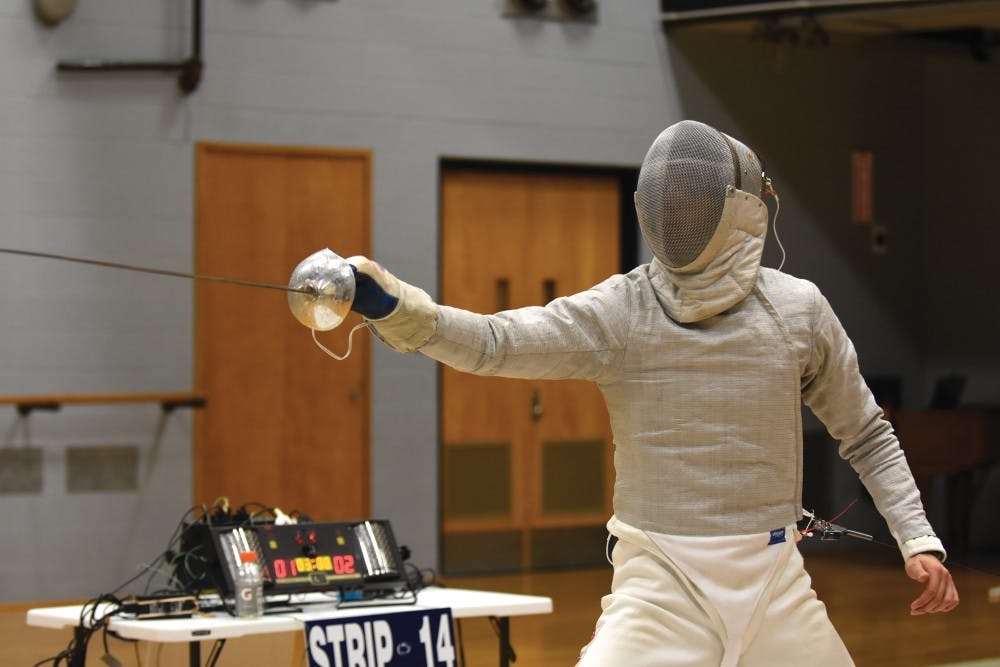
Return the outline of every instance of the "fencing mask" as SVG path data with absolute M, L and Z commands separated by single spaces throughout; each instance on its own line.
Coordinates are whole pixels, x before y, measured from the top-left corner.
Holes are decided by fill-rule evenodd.
M 765 179 L 759 158 L 752 150 L 740 142 L 703 123 L 685 120 L 668 127 L 656 139 L 646 155 L 639 174 L 635 203 L 642 233 L 656 258 L 670 268 L 681 268 L 695 260 L 709 243 L 721 218 L 727 190 L 730 186 L 761 198 Z

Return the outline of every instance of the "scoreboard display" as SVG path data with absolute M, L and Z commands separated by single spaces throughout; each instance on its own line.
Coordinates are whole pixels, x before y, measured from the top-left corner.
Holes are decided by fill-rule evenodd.
M 335 580 L 360 580 L 363 576 L 359 566 L 360 547 L 353 528 L 346 524 L 323 524 L 279 525 L 267 524 L 256 528 L 259 545 L 258 552 L 262 559 L 265 581 L 271 582 L 270 590 L 275 593 L 287 591 L 313 590 Z
M 293 524 L 257 523 L 234 525 L 207 525 L 199 528 L 200 537 L 192 538 L 201 545 L 192 551 L 200 554 L 198 559 L 185 559 L 183 571 L 178 567 L 177 574 L 191 589 L 215 590 L 224 596 L 231 596 L 234 589 L 234 569 L 238 567 L 240 551 L 256 551 L 263 573 L 265 595 L 272 595 L 339 590 L 343 592 L 403 588 L 405 580 L 401 554 L 387 520 L 366 520 L 351 522 L 308 522 Z

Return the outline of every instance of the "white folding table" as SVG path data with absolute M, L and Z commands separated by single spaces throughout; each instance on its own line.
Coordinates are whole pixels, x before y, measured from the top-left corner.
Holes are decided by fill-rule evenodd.
M 547 597 L 439 587 L 429 587 L 419 591 L 415 604 L 337 607 L 336 603 L 318 594 L 308 594 L 294 598 L 287 604 L 295 610 L 250 619 L 236 618 L 224 612 L 197 614 L 188 618 L 132 619 L 115 616 L 109 619 L 108 630 L 128 639 L 167 643 L 188 642 L 191 667 L 200 666 L 200 640 L 219 640 L 261 634 L 302 631 L 307 621 L 448 607 L 454 618 L 496 617 L 499 629 L 499 664 L 503 667 L 509 666 L 510 616 L 552 613 L 552 599 Z M 59 629 L 78 626 L 83 605 L 31 609 L 27 613 L 27 625 Z M 106 608 L 99 606 L 95 616 L 100 617 Z

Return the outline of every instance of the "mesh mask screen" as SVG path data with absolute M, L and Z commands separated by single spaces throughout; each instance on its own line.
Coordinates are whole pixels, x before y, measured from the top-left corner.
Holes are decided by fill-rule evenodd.
M 696 259 L 709 242 L 721 217 L 727 187 L 735 185 L 732 151 L 722 135 L 716 129 L 694 121 L 683 121 L 664 130 L 650 148 L 641 168 L 636 193 L 636 206 L 642 232 L 653 253 L 661 262 L 673 268 L 683 267 Z

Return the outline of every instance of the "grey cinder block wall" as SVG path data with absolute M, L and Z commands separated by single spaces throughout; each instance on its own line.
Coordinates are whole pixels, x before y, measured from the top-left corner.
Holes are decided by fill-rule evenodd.
M 659 130 L 682 117 L 702 118 L 760 148 L 783 200 L 779 229 L 788 253 L 786 270 L 819 283 L 855 338 L 866 374 L 902 376 L 908 405 L 924 405 L 934 376 L 948 369 L 967 374 L 969 401 L 1000 402 L 1000 366 L 994 346 L 998 295 L 991 287 L 998 189 L 988 180 L 1000 142 L 992 126 L 998 104 L 998 64 L 973 62 L 962 48 L 916 41 L 835 39 L 828 48 L 777 47 L 741 36 L 665 35 L 657 21 L 658 1 L 601 2 L 598 22 L 570 24 L 503 18 L 499 0 L 315 0 L 213 0 L 204 4 L 204 78 L 196 92 L 184 97 L 171 76 L 136 73 L 97 75 L 58 74 L 53 65 L 61 58 L 173 59 L 189 50 L 189 3 L 183 0 L 110 0 L 82 4 L 57 28 L 40 25 L 26 1 L 0 6 L 0 244 L 183 270 L 193 269 L 193 144 L 203 140 L 372 149 L 374 156 L 373 254 L 402 277 L 434 292 L 438 283 L 438 166 L 441 156 L 636 167 Z M 0 408 L 4 448 L 41 448 L 43 483 L 32 492 L 0 493 L 5 535 L 0 560 L 0 600 L 84 598 L 113 588 L 159 552 L 191 499 L 191 414 L 181 410 L 163 418 L 155 406 L 90 406 L 19 418 L 12 407 Z M 192 389 L 192 290 L 168 280 L 0 256 L 0 394 L 184 391 Z M 373 513 L 388 518 L 421 566 L 437 563 L 438 445 L 435 365 L 417 356 L 402 357 L 377 346 L 373 359 Z M 138 473 L 134 490 L 69 492 L 65 483 L 66 448 L 109 443 L 135 447 Z M 866 231 L 849 224 L 849 155 L 855 147 L 876 151 L 876 216 L 890 231 L 890 252 L 872 255 Z M 766 263 L 777 265 L 776 247 L 768 246 Z

